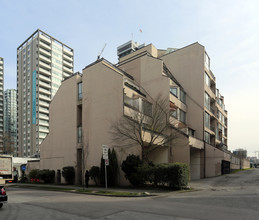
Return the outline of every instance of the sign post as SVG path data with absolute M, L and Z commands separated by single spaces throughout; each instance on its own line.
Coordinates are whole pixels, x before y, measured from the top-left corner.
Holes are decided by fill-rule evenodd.
M 102 145 L 103 151 L 103 159 L 105 160 L 105 181 L 106 191 L 107 189 L 107 168 L 106 168 L 109 164 L 108 151 L 108 146 L 106 145 Z

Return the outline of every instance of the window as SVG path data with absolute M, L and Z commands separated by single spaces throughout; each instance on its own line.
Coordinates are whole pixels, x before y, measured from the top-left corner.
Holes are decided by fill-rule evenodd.
M 205 91 L 205 107 L 208 109 L 210 109 L 210 97 Z
M 205 132 L 205 142 L 209 144 L 210 144 L 210 134 L 207 132 Z
M 189 136 L 193 136 L 194 138 L 195 134 L 195 130 L 194 130 L 190 128 L 188 128 L 188 134 Z
M 181 88 L 180 90 L 180 100 L 184 103 L 186 104 L 186 94 Z
M 134 109 L 139 111 L 139 105 L 140 99 L 138 98 L 134 98 L 128 97 L 125 93 L 124 95 L 124 104 Z
M 144 100 L 142 100 L 143 114 L 151 117 L 152 115 L 152 104 Z
M 78 141 L 76 142 L 81 143 L 82 143 L 82 127 L 80 126 L 78 126 L 77 131 L 78 137 Z
M 210 116 L 206 111 L 205 113 L 204 119 L 205 121 L 205 126 L 208 128 L 210 128 Z
M 186 113 L 180 109 L 180 121 L 186 124 Z
M 171 86 L 170 91 L 174 96 L 178 97 L 178 88 L 174 87 L 173 89 Z
M 207 73 L 205 71 L 205 82 L 208 87 L 212 86 L 211 85 L 210 79 Z
M 82 82 L 78 83 L 78 100 L 81 100 L 82 98 Z
M 204 63 L 205 61 L 205 66 L 209 71 L 210 67 L 210 60 L 206 52 L 205 51 L 204 57 L 205 55 Z
M 52 87 L 60 88 L 59 87 L 61 86 L 55 83 L 52 83 Z
M 177 120 L 178 118 L 178 113 L 177 109 L 171 109 L 170 114 L 172 116 L 176 118 Z

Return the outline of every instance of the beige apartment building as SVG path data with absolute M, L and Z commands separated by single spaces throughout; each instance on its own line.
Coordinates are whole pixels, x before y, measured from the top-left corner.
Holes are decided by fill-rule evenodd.
M 124 147 L 114 143 L 112 135 L 110 132 L 111 126 L 122 117 L 129 116 L 134 112 L 148 112 L 146 108 L 152 107 L 153 97 L 129 74 L 105 60 L 101 59 L 90 65 L 85 68 L 82 75 L 78 73 L 64 81 L 52 102 L 50 106 L 50 132 L 41 145 L 41 160 L 40 165 L 41 169 L 52 169 L 56 170 L 59 177 L 63 166 L 74 166 L 77 171 L 77 182 L 81 183 L 81 177 L 85 169 L 89 169 L 93 166 L 99 166 L 102 153 L 102 145 L 108 145 L 109 148 L 115 148 L 118 158 L 119 164 L 130 154 L 134 154 L 141 155 L 141 151 L 139 146 Z M 175 142 L 173 146 L 162 147 L 149 157 L 155 162 L 164 163 L 177 161 L 189 164 L 190 158 L 189 152 L 188 137 L 181 129 L 185 129 L 184 118 L 182 123 L 180 120 L 173 120 L 176 127 L 179 127 L 179 140 Z M 167 85 L 168 91 L 162 94 L 169 98 L 170 92 L 170 83 L 180 88 L 167 74 L 162 62 L 151 57 L 148 57 L 158 72 L 154 71 L 154 74 L 159 78 L 161 85 Z M 120 173 L 119 184 L 125 184 L 124 174 Z M 179 101 L 175 104 L 186 111 L 186 106 Z M 168 110 L 170 103 L 168 99 Z
M 184 162 L 190 166 L 191 174 L 191 180 L 220 175 L 231 168 L 236 168 L 240 163 L 240 159 L 232 155 L 227 149 L 227 113 L 224 107 L 224 97 L 218 94 L 215 78 L 209 67 L 209 58 L 203 46 L 197 43 L 178 49 L 159 50 L 152 44 L 139 46 L 131 41 L 118 48 L 119 63 L 115 66 L 104 59 L 100 59 L 84 68 L 82 74 L 76 73 L 63 81 L 50 105 L 49 133 L 41 145 L 41 152 L 40 169 L 52 169 L 56 171 L 58 183 L 65 181 L 60 177 L 63 166 L 73 166 L 76 170 L 76 183 L 82 183 L 84 171 L 94 166 L 100 166 L 100 160 L 102 156 L 102 144 L 116 150 L 119 164 L 130 154 L 141 155 L 141 149 L 137 146 L 126 147 L 114 142 L 110 131 L 112 125 L 123 117 L 130 116 L 136 112 L 140 112 L 148 116 L 149 109 L 154 105 L 157 97 L 168 100 L 168 107 L 169 119 L 173 130 L 177 132 L 178 138 L 166 145 L 151 153 L 150 157 L 154 163 Z M 119 184 L 127 184 L 124 174 L 120 171 Z M 146 141 L 150 135 L 146 133 Z
M 37 156 L 40 154 L 40 150 L 39 146 L 49 132 L 49 105 L 56 93 L 62 81 L 67 77 L 73 74 L 73 49 L 46 33 L 38 29 L 17 48 L 17 147 L 18 155 L 22 157 L 28 157 Z
M 148 53 L 152 57 L 162 61 L 171 72 L 174 77 L 184 89 L 186 93 L 185 101 L 188 110 L 185 112 L 187 128 L 186 131 L 190 138 L 195 138 L 197 146 L 193 145 L 191 140 L 189 141 L 190 145 L 190 166 L 192 179 L 219 175 L 223 173 L 222 168 L 226 166 L 230 166 L 232 155 L 227 149 L 227 112 L 225 109 L 224 98 L 219 92 L 216 86 L 216 79 L 210 68 L 210 59 L 204 47 L 198 43 L 195 43 L 179 49 L 173 48 L 169 48 L 165 50 L 159 50 L 154 45 L 150 44 L 146 46 L 136 44 L 131 41 L 118 48 L 119 62 L 119 67 L 128 72 L 134 76 L 137 72 L 142 78 L 138 78 L 143 86 L 148 85 L 149 89 L 155 93 L 159 91 L 159 89 L 166 90 L 164 86 L 157 86 L 156 81 L 152 81 L 148 79 L 143 78 L 144 75 L 149 77 L 150 72 L 144 73 L 139 73 L 144 69 L 142 65 L 139 69 L 140 71 L 135 71 L 136 67 L 132 67 L 133 62 L 137 63 L 140 58 L 144 53 Z M 174 97 L 179 97 L 181 101 L 184 96 L 182 90 L 178 91 L 172 86 L 170 86 L 171 95 L 170 100 Z M 147 62 L 141 62 L 146 65 Z M 200 166 L 200 172 L 197 171 Z

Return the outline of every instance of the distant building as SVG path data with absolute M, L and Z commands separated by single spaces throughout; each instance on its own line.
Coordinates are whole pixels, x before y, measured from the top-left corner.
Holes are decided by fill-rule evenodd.
M 250 160 L 250 162 L 254 164 L 258 164 L 259 162 L 258 158 L 256 157 L 247 157 L 248 160 Z
M 73 49 L 49 35 L 40 30 L 37 30 L 17 48 L 17 103 L 18 113 L 17 117 L 18 123 L 18 132 L 17 149 L 20 157 L 29 157 L 41 154 L 39 146 L 49 132 L 49 104 L 57 92 L 62 80 L 69 76 L 73 73 Z
M 5 91 L 4 96 L 4 146 L 6 153 L 11 154 L 14 156 L 17 156 L 17 107 L 17 94 L 15 89 L 9 89 Z
M 0 57 L 0 153 L 4 153 L 3 143 L 4 135 L 4 114 L 3 108 L 4 102 L 4 97 L 3 93 L 4 89 L 4 59 Z
M 242 158 L 247 158 L 247 150 L 240 148 L 241 149 L 237 149 L 233 151 L 233 154 L 238 156 Z

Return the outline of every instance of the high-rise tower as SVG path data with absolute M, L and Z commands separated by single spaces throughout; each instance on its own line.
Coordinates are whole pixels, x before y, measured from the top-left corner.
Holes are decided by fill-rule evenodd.
M 47 135 L 49 131 L 49 104 L 55 95 L 62 81 L 67 77 L 73 74 L 73 49 L 49 35 L 38 29 L 17 48 L 17 118 L 18 122 L 17 131 L 17 149 L 19 153 L 19 156 L 29 157 L 40 154 L 39 146 L 43 140 Z
M 3 98 L 4 82 L 4 59 L 0 57 L 0 153 L 3 153 L 3 141 L 4 137 L 3 132 L 3 117 L 4 119 L 3 112 Z
M 17 144 L 16 146 L 17 140 L 17 93 L 15 89 L 7 89 L 4 93 L 4 137 L 5 135 L 4 144 L 5 153 L 10 154 L 14 155 L 12 156 L 17 156 Z

